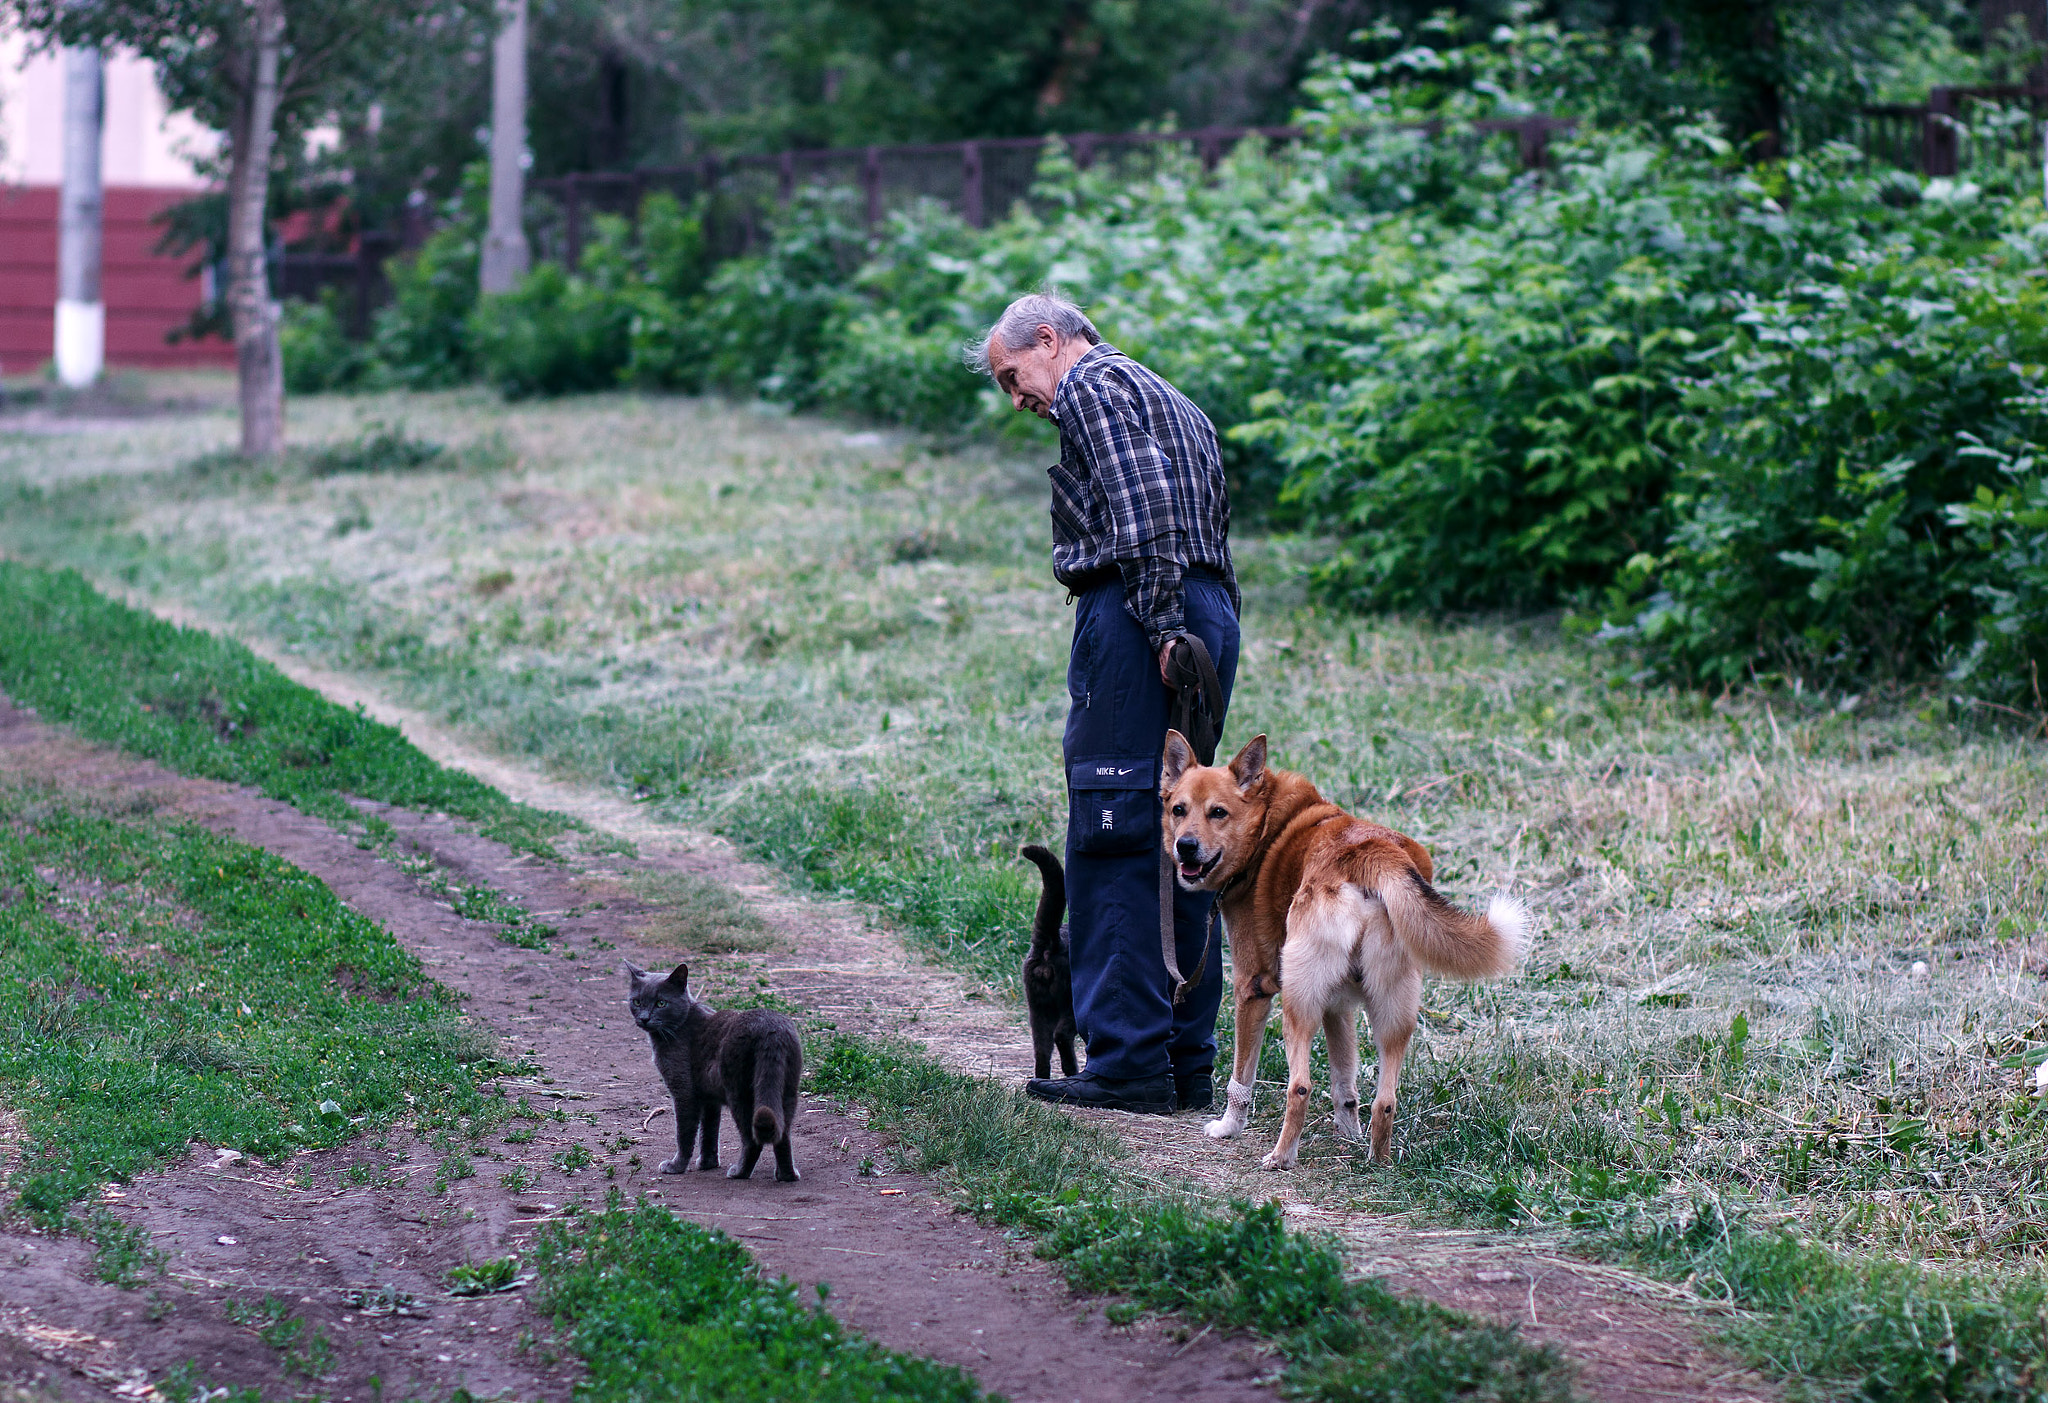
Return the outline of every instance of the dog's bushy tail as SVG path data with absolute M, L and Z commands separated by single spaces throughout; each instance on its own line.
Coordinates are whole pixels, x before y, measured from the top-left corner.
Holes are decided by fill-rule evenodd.
M 1485 916 L 1465 911 L 1446 899 L 1418 872 L 1410 868 L 1380 885 L 1379 893 L 1395 933 L 1418 962 L 1431 971 L 1461 979 L 1483 979 L 1507 975 L 1519 964 L 1527 950 L 1526 915 L 1521 903 L 1505 895 L 1494 897 Z
M 1032 951 L 1045 951 L 1057 947 L 1060 928 L 1066 910 L 1066 893 L 1063 868 L 1058 858 L 1045 848 L 1037 845 L 1023 845 L 1019 854 L 1036 865 L 1042 874 L 1042 890 L 1033 922 L 1031 945 Z

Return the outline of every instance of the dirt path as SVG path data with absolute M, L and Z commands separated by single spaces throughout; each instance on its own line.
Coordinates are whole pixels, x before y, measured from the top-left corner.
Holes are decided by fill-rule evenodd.
M 734 886 L 782 939 L 779 953 L 720 962 L 718 978 L 757 979 L 847 1029 L 912 1037 L 957 1069 L 1021 1081 L 1029 1059 L 1016 1015 L 955 974 L 916 961 L 854 905 L 801 898 L 717 837 L 665 823 L 618 797 L 552 780 L 482 751 L 457 735 L 342 676 L 261 650 L 297 680 L 399 727 L 421 750 L 525 802 L 565 813 L 637 844 L 637 860 L 585 859 L 568 871 L 533 862 L 439 819 L 369 806 L 442 866 L 519 895 L 559 927 L 579 962 L 510 948 L 423 893 L 411 879 L 292 809 L 232 788 L 177 778 L 43 728 L 18 712 L 0 712 L 0 772 L 39 773 L 80 788 L 150 790 L 162 806 L 276 851 L 327 880 L 341 898 L 389 927 L 490 1024 L 574 1088 L 565 1104 L 599 1124 L 550 1125 L 524 1150 L 548 1197 L 493 1191 L 498 1165 L 436 1198 L 423 1189 L 339 1196 L 325 1212 L 377 1214 L 420 1242 L 401 1286 L 425 1300 L 449 1263 L 514 1250 L 551 1205 L 594 1198 L 605 1184 L 588 1170 L 576 1184 L 548 1165 L 573 1139 L 667 1151 L 663 1120 L 643 1124 L 660 1097 L 643 1049 L 619 1013 L 614 960 L 594 940 L 634 953 L 633 929 L 647 909 L 620 897 L 616 881 L 635 867 L 686 871 Z M 834 1284 L 834 1312 L 886 1343 L 965 1364 L 988 1386 L 1018 1399 L 1166 1396 L 1271 1396 L 1251 1385 L 1260 1363 L 1209 1338 L 1189 1349 L 1085 1321 L 1045 1268 L 950 1212 L 928 1185 L 864 1179 L 857 1168 L 877 1148 L 859 1125 L 813 1104 L 799 1129 L 803 1188 L 764 1207 L 759 1186 L 671 1179 L 650 1189 L 687 1216 L 733 1231 L 773 1271 Z M 1263 1147 L 1210 1145 L 1195 1121 L 1103 1116 L 1137 1152 L 1145 1173 L 1241 1196 L 1280 1198 L 1292 1221 L 1342 1238 L 1358 1268 L 1447 1305 L 1518 1323 L 1529 1337 L 1556 1344 L 1580 1365 L 1582 1388 L 1594 1399 L 1746 1400 L 1776 1396 L 1766 1380 L 1731 1368 L 1703 1345 L 1698 1303 L 1669 1288 L 1508 1236 L 1422 1230 L 1397 1217 L 1327 1210 L 1254 1166 Z M 456 1310 L 475 1346 L 462 1356 L 428 1323 L 329 1332 L 362 1343 L 360 1374 L 446 1384 L 468 1380 L 472 1392 L 557 1393 L 564 1385 L 550 1373 L 491 1350 L 491 1312 Z M 160 1200 L 138 1186 L 122 1209 L 150 1225 L 196 1211 L 177 1189 Z M 362 1279 L 326 1262 L 335 1296 Z M 615 1166 L 631 1190 L 648 1182 L 643 1167 Z M 522 1308 L 496 1297 L 491 1310 L 517 1316 Z M 1048 1351 L 1046 1330 L 1074 1332 Z M 635 956 L 648 965 L 670 956 L 657 950 Z M 104 1293 L 132 1312 L 133 1297 Z
M 1326 1209 L 1257 1165 L 1267 1146 L 1256 1131 L 1225 1147 L 1206 1140 L 1193 1118 L 1160 1119 L 1103 1114 L 1094 1118 L 1118 1131 L 1149 1174 L 1165 1182 L 1200 1184 L 1220 1197 L 1279 1198 L 1292 1223 L 1341 1238 L 1356 1269 L 1453 1308 L 1516 1323 L 1528 1338 L 1556 1345 L 1579 1364 L 1581 1389 L 1597 1401 L 1663 1398 L 1729 1403 L 1778 1397 L 1779 1390 L 1761 1375 L 1733 1367 L 1704 1343 L 1706 1306 L 1690 1294 L 1631 1273 L 1561 1254 L 1553 1244 L 1495 1233 L 1420 1229 L 1401 1217 Z M 831 926 L 827 940 L 845 962 L 828 973 L 830 988 L 793 982 L 810 970 L 771 969 L 777 986 L 813 1008 L 821 995 L 842 1011 L 872 1005 L 868 1018 L 896 1009 L 896 1031 L 915 1038 L 952 1066 L 1021 1083 L 1031 1070 L 1018 1015 L 993 1006 L 961 978 L 917 961 L 851 905 L 793 898 L 772 873 L 744 862 L 722 838 L 654 820 L 643 807 L 584 787 L 561 783 L 482 750 L 424 714 L 404 708 L 346 675 L 326 671 L 242 639 L 295 679 L 393 725 L 438 762 L 473 773 L 520 801 L 561 812 L 674 854 L 742 890 L 779 930 L 806 932 Z
M 831 1285 L 833 1313 L 880 1342 L 965 1366 L 987 1387 L 1017 1400 L 1270 1399 L 1254 1381 L 1270 1368 L 1244 1345 L 1207 1336 L 1184 1345 L 1159 1327 L 1117 1330 L 1016 1244 L 952 1212 L 945 1195 L 920 1178 L 860 1173 L 888 1158 L 860 1120 L 807 1100 L 794 1137 L 802 1185 L 650 1173 L 675 1143 L 643 1037 L 623 1015 L 619 955 L 659 964 L 675 952 L 643 947 L 632 932 L 651 909 L 613 894 L 594 904 L 589 891 L 627 868 L 673 865 L 718 876 L 727 859 L 644 846 L 635 861 L 544 865 L 434 818 L 376 807 L 415 850 L 520 897 L 561 931 L 550 951 L 529 951 L 497 940 L 494 927 L 461 919 L 398 868 L 296 810 L 237 787 L 185 778 L 78 740 L 0 702 L 0 778 L 60 784 L 67 794 L 153 808 L 264 847 L 324 879 L 342 900 L 388 928 L 505 1043 L 547 1069 L 539 1079 L 506 1083 L 507 1092 L 560 1115 L 435 1194 L 436 1150 L 414 1144 L 404 1162 L 371 1144 L 303 1156 L 276 1168 L 248 1167 L 198 1145 L 186 1163 L 108 1194 L 107 1205 L 171 1252 L 170 1274 L 157 1290 L 125 1292 L 86 1281 L 84 1243 L 0 1233 L 0 1379 L 38 1375 L 60 1396 L 151 1398 L 150 1381 L 191 1360 L 209 1380 L 295 1391 L 323 1351 L 322 1391 L 344 1403 L 383 1396 L 441 1397 L 460 1385 L 476 1395 L 566 1399 L 573 1377 L 567 1365 L 515 1347 L 522 1331 L 545 1332 L 517 1294 L 451 1301 L 439 1289 L 451 1265 L 523 1251 L 537 1225 L 615 1185 L 739 1237 L 770 1272 Z M 922 987 L 879 977 L 875 935 L 857 921 L 811 920 L 791 959 L 766 961 L 766 974 L 802 972 L 820 1007 L 843 1008 L 842 1025 L 889 1031 L 919 1022 Z M 270 1294 L 304 1323 L 282 1350 L 228 1314 Z M 363 1187 L 336 1188 L 348 1166 L 361 1165 Z M 518 1170 L 537 1182 L 517 1192 L 498 1181 Z M 565 1172 L 566 1157 L 580 1144 L 590 1165 Z M 724 977 L 743 976 L 748 962 L 727 962 Z

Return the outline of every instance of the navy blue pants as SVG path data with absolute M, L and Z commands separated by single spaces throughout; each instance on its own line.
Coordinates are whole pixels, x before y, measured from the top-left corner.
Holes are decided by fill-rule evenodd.
M 1125 610 L 1122 581 L 1113 579 L 1078 598 L 1068 679 L 1071 706 L 1064 738 L 1070 801 L 1066 856 L 1073 988 L 1078 1032 L 1086 1044 L 1088 1072 L 1112 1079 L 1207 1075 L 1214 1064 L 1216 1019 L 1223 987 L 1221 938 L 1183 1004 L 1174 1007 L 1161 953 L 1159 903 L 1161 820 L 1158 780 L 1170 698 L 1145 632 Z M 1186 629 L 1203 640 L 1216 666 L 1227 705 L 1238 659 L 1240 627 L 1227 590 L 1220 581 L 1190 577 L 1185 582 Z M 1191 976 L 1201 953 L 1212 897 L 1176 889 L 1175 921 L 1180 969 Z

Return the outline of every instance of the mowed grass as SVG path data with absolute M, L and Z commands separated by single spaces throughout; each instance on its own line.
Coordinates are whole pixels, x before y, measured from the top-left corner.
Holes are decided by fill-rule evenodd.
M 1777 690 L 1717 699 L 1641 686 L 1628 659 L 1523 619 L 1450 626 L 1335 616 L 1308 603 L 1301 583 L 1316 543 L 1238 531 L 1248 644 L 1226 745 L 1269 732 L 1278 763 L 1307 772 L 1334 798 L 1426 841 L 1448 892 L 1469 903 L 1511 886 L 1536 912 L 1536 952 L 1522 977 L 1485 989 L 1439 984 L 1404 1082 L 1395 1171 L 1375 1174 L 1318 1129 L 1288 1190 L 1334 1206 L 1430 1208 L 1629 1251 L 1691 1231 L 1696 1199 L 1863 1261 L 1926 1261 L 2019 1281 L 2038 1271 L 2048 1210 L 2048 1137 L 2029 1073 L 2048 1046 L 2048 756 L 2041 745 L 1951 711 L 1938 694 L 1854 698 Z M 452 450 L 409 471 L 328 476 L 193 464 L 223 424 L 190 421 L 191 457 L 142 468 L 128 428 L 93 429 L 61 443 L 0 439 L 1 547 L 187 606 L 326 664 L 377 673 L 392 690 L 562 774 L 616 787 L 686 821 L 720 828 L 809 882 L 873 902 L 928 952 L 1004 986 L 1021 948 L 1033 892 L 1015 843 L 1057 839 L 1065 820 L 1058 753 L 1068 623 L 1062 591 L 1047 578 L 1043 475 L 1034 464 L 706 402 L 616 396 L 512 408 L 475 394 L 299 401 L 294 430 L 309 443 L 359 443 L 397 425 Z M 1239 1146 L 1192 1146 L 1187 1169 L 1224 1191 L 1270 1192 L 1252 1166 L 1275 1128 L 1276 1096 L 1263 1087 L 1261 1115 Z
M 403 1123 L 423 1133 L 481 1134 L 504 1117 L 503 1101 L 481 1088 L 497 1043 L 383 929 L 345 907 L 321 881 L 257 848 L 146 815 L 97 812 L 56 791 L 0 787 L 0 1102 L 20 1116 L 20 1154 L 7 1183 L 12 1209 L 54 1227 L 92 1190 L 184 1155 L 194 1141 L 273 1161 L 340 1142 L 364 1129 Z

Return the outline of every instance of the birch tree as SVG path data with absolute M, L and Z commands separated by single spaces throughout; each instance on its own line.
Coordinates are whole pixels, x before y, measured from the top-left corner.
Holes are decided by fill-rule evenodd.
M 225 299 L 231 312 L 237 351 L 242 453 L 253 458 L 275 457 L 284 447 L 284 399 L 279 334 L 280 312 L 267 278 L 268 223 L 264 209 L 279 141 L 302 140 L 305 129 L 328 116 L 339 94 L 360 91 L 409 52 L 408 36 L 417 31 L 490 22 L 490 0 L 92 0 L 0 0 L 0 11 L 44 43 L 130 49 L 153 62 L 167 101 L 224 134 L 229 208 L 229 281 Z

